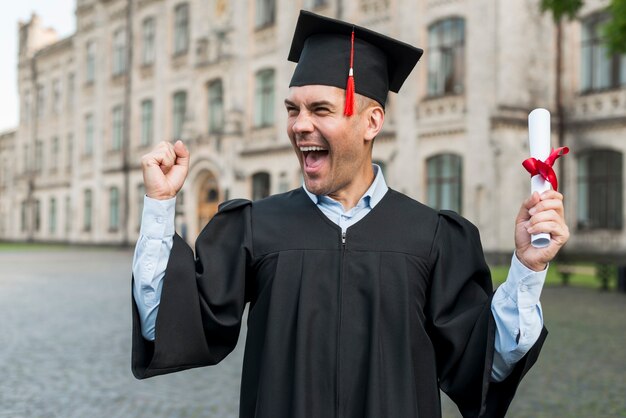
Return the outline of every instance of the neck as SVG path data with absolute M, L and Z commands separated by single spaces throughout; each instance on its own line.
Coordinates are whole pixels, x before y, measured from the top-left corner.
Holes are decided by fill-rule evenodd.
M 355 175 L 352 182 L 342 189 L 328 195 L 330 197 L 340 203 L 341 203 L 345 211 L 347 211 L 355 207 L 361 198 L 372 184 L 375 178 L 374 171 L 371 162 L 361 171 Z

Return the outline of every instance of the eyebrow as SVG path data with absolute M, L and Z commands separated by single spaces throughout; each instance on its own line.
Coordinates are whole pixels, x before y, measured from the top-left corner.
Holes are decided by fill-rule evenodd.
M 315 101 L 311 103 L 308 107 L 312 108 L 322 106 L 331 107 L 335 107 L 333 103 L 329 101 L 325 100 L 321 100 L 319 101 Z M 284 102 L 285 106 L 289 106 L 298 107 L 295 103 L 288 99 L 285 99 Z

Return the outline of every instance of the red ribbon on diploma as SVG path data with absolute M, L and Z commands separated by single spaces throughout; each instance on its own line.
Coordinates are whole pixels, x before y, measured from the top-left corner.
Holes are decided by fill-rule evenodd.
M 548 157 L 545 161 L 541 161 L 534 158 L 527 158 L 522 164 L 527 171 L 531 174 L 531 177 L 539 174 L 546 180 L 550 182 L 554 190 L 558 191 L 558 184 L 556 175 L 553 169 L 554 162 L 560 157 L 570 152 L 568 147 L 560 147 L 556 149 L 553 149 Z

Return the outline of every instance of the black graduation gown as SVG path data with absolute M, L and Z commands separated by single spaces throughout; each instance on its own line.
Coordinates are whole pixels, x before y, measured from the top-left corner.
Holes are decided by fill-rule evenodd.
M 241 418 L 326 418 L 441 417 L 439 387 L 453 399 L 464 416 L 503 416 L 523 375 L 536 359 L 546 332 L 503 383 L 490 383 L 495 327 L 491 312 L 492 285 L 476 227 L 453 212 L 437 212 L 391 189 L 368 215 L 347 230 L 344 244 L 341 231 L 313 204 L 302 188 L 255 202 L 240 200 L 226 202 L 200 235 L 196 244 L 196 259 L 191 249 L 176 235 L 164 279 L 154 344 L 143 339 L 135 306 L 134 311 L 132 370 L 137 379 L 218 363 L 236 346 L 245 304 L 250 303 L 240 402 Z

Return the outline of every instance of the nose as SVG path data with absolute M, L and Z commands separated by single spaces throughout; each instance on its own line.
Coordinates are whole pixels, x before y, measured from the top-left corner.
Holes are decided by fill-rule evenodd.
M 307 111 L 301 111 L 296 118 L 292 126 L 293 133 L 299 134 L 308 133 L 314 130 L 313 124 L 309 114 Z

